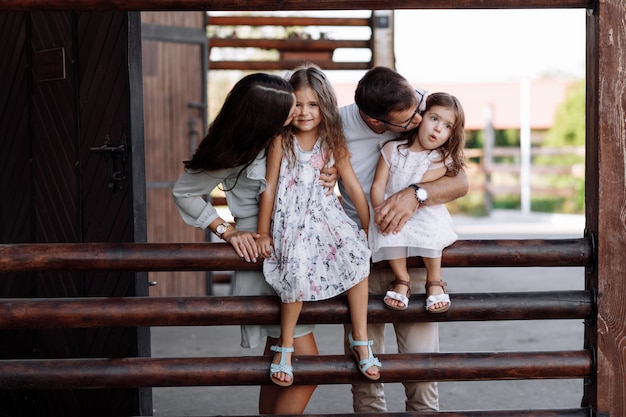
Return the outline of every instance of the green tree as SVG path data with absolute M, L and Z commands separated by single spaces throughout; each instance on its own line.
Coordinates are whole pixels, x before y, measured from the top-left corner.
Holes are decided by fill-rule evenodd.
M 564 101 L 557 109 L 553 126 L 547 133 L 542 146 L 556 148 L 584 146 L 586 137 L 585 124 L 585 93 L 586 84 L 584 78 L 571 86 L 568 90 Z M 576 153 L 566 153 L 559 155 L 537 157 L 536 162 L 545 165 L 571 166 L 570 174 L 564 175 L 544 176 L 543 180 L 553 186 L 566 189 L 576 189 L 576 197 L 572 199 L 563 199 L 555 204 L 553 210 L 568 213 L 580 213 L 584 212 L 584 167 L 584 156 Z M 560 200 L 556 197 L 555 201 Z
M 555 117 L 554 125 L 547 133 L 544 145 L 548 147 L 571 146 L 585 145 L 585 92 L 586 84 L 584 79 L 571 86 L 567 91 L 565 100 L 558 108 Z

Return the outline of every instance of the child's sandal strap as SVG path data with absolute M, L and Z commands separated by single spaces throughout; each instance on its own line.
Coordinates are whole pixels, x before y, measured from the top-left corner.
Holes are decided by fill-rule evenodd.
M 412 282 L 403 280 L 397 279 L 395 279 L 392 283 L 391 285 L 394 286 L 398 285 L 402 285 L 406 286 L 410 291 L 411 289 L 411 283 Z
M 425 287 L 427 289 L 432 286 L 439 286 L 443 288 L 447 287 L 447 283 L 443 281 L 429 281 L 431 282 L 426 282 Z

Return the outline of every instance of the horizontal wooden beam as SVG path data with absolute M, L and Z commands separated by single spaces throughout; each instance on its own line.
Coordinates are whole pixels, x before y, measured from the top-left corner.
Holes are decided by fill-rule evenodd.
M 130 327 L 167 326 L 203 326 L 257 324 L 279 324 L 280 305 L 278 297 L 238 297 L 154 297 L 76 298 L 40 298 L 0 299 L 0 329 Z M 370 295 L 368 310 L 368 323 L 407 322 L 560 319 L 585 319 L 590 317 L 593 311 L 593 300 L 590 292 L 586 291 L 543 292 L 454 294 L 452 307 L 446 314 L 432 315 L 424 309 L 424 294 L 412 294 L 408 310 L 399 314 L 383 307 L 382 295 Z M 338 297 L 330 300 L 304 304 L 299 323 L 330 324 L 351 323 L 346 297 Z
M 307 59 L 297 60 L 293 59 L 289 60 L 263 61 L 209 61 L 209 70 L 233 70 L 256 71 L 281 70 L 291 70 L 305 63 L 312 63 L 317 65 L 324 70 L 369 70 L 373 65 L 369 62 L 340 62 L 329 60 Z
M 89 389 L 151 387 L 260 385 L 271 384 L 268 371 L 270 358 L 262 356 L 235 357 L 79 359 L 0 360 L 0 378 L 3 390 L 60 389 Z M 383 365 L 379 382 L 432 381 L 555 379 L 589 378 L 593 367 L 592 353 L 588 350 L 581 351 L 465 353 L 382 354 L 378 356 Z M 343 384 L 368 381 L 358 372 L 354 359 L 346 355 L 323 355 L 317 356 L 295 356 L 293 360 L 294 372 L 297 376 L 293 382 L 298 385 Z
M 208 41 L 209 48 L 215 47 L 248 48 L 271 49 L 277 49 L 283 51 L 332 51 L 338 48 L 371 48 L 370 40 L 345 40 L 323 39 L 272 39 L 264 38 L 260 39 L 240 38 L 223 38 L 211 37 Z
M 255 270 L 262 269 L 262 259 L 252 264 L 239 257 L 228 243 L 47 243 L 43 244 L 0 244 L 0 272 L 85 271 L 149 271 L 194 270 L 210 271 Z M 443 250 L 442 265 L 446 267 L 480 267 L 591 266 L 594 261 L 591 237 L 570 239 L 487 240 L 460 240 Z M 408 267 L 423 267 L 422 258 L 409 258 Z M 376 267 L 387 267 L 387 262 L 380 262 Z
M 592 0 L 396 0 L 392 2 L 388 0 L 286 0 L 278 2 L 273 0 L 116 0 L 5 0 L 0 2 L 0 11 L 137 11 L 141 10 L 152 11 L 250 11 L 325 10 L 376 10 L 399 9 L 516 9 L 593 8 L 596 2 Z
M 317 17 L 276 16 L 261 16 L 238 15 L 234 16 L 208 16 L 208 26 L 282 26 L 286 27 L 293 26 L 349 26 L 353 27 L 364 26 L 370 26 L 371 22 L 370 18 L 339 18 Z
M 375 417 L 589 417 L 593 415 L 589 407 L 581 407 L 566 409 L 561 408 L 557 409 L 510 410 L 480 410 L 458 411 L 414 411 L 392 412 L 376 412 Z M 331 417 L 373 417 L 372 413 L 333 413 Z M 303 414 L 299 415 L 280 415 L 283 417 L 326 417 L 329 415 L 311 414 Z M 252 417 L 249 415 L 235 415 L 229 414 L 230 417 Z M 258 417 L 271 417 L 265 414 Z
M 589 407 L 580 408 L 558 409 L 509 410 L 481 410 L 459 411 L 415 411 L 393 412 L 376 412 L 375 417 L 589 417 L 593 414 Z M 333 413 L 331 417 L 371 417 L 373 414 L 365 413 L 352 413 L 348 414 L 344 413 Z M 317 414 L 303 414 L 301 415 L 282 415 L 282 417 L 327 417 Z M 252 417 L 249 415 L 235 415 L 229 414 L 230 417 Z M 267 414 L 262 416 L 268 417 Z

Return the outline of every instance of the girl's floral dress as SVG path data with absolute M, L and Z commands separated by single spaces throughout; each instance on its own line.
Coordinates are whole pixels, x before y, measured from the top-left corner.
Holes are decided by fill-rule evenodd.
M 272 218 L 272 233 L 274 248 L 272 256 L 264 261 L 263 270 L 266 281 L 271 285 L 284 303 L 324 300 L 340 294 L 357 284 L 369 275 L 371 253 L 368 247 L 366 235 L 344 212 L 335 193 L 325 195 L 327 189 L 318 185 L 321 170 L 325 162 L 319 139 L 311 151 L 306 152 L 301 149 L 294 136 L 297 164 L 290 164 L 287 157 L 283 156 Z

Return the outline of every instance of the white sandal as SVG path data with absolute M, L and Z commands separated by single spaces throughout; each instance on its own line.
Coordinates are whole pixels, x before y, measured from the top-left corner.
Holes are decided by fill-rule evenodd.
M 445 288 L 447 285 L 447 283 L 442 281 L 430 281 L 432 282 L 427 282 L 425 286 L 427 295 L 428 293 L 428 288 L 432 286 L 439 286 L 443 288 L 444 293 L 437 295 L 431 295 L 426 298 L 425 308 L 428 312 L 433 313 L 441 313 L 445 312 L 450 308 L 451 302 L 448 294 L 446 293 Z M 444 306 L 436 309 L 431 310 L 430 307 L 438 303 L 443 303 L 448 303 Z
M 409 304 L 409 299 L 411 292 L 411 285 L 410 281 L 406 281 L 397 279 L 392 282 L 383 300 L 386 307 L 393 310 L 397 310 L 401 311 L 407 309 Z M 407 287 L 407 292 L 406 296 L 397 292 L 392 291 L 397 285 L 403 285 Z M 400 302 L 404 304 L 404 306 L 391 305 L 386 300 L 392 299 Z

